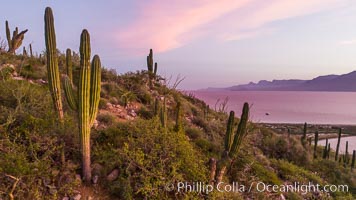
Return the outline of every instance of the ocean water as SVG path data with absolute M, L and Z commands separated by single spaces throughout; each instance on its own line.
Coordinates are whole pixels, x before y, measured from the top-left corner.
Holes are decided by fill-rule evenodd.
M 240 115 L 242 107 L 244 102 L 248 102 L 251 106 L 250 119 L 255 122 L 278 123 L 305 123 L 303 122 L 321 124 L 341 124 L 356 125 L 356 92 L 319 92 L 289 91 L 191 91 L 196 97 L 203 100 L 209 104 L 211 109 L 218 108 L 220 103 L 227 97 L 229 98 L 227 105 L 227 111 L 234 110 L 236 115 Z M 217 105 L 216 103 L 219 98 L 220 101 Z
M 348 151 L 352 156 L 353 150 L 356 150 L 356 136 L 351 136 L 349 137 L 342 137 L 340 141 L 340 153 L 344 154 L 345 152 L 346 145 L 346 141 L 348 141 Z M 334 138 L 332 139 L 328 139 L 329 144 L 330 142 L 330 147 L 335 150 L 336 150 L 338 138 Z M 320 140 L 318 143 L 319 146 L 324 146 L 325 148 L 326 141 L 324 140 Z

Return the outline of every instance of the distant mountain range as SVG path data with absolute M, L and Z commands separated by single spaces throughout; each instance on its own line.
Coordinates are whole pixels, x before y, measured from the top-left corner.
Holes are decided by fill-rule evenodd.
M 262 80 L 257 83 L 250 82 L 249 84 L 239 85 L 234 86 L 226 88 L 220 88 L 222 89 L 236 91 L 351 91 L 356 91 L 356 71 L 347 74 L 339 75 L 332 75 L 320 76 L 315 78 L 311 80 L 300 80 L 296 79 L 286 80 L 276 80 L 270 81 Z M 208 89 L 214 89 L 213 87 Z

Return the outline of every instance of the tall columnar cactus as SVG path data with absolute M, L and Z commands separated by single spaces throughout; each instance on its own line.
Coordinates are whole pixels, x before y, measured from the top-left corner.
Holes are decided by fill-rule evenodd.
M 158 65 L 157 67 L 157 62 L 155 62 L 154 68 L 154 72 L 153 72 L 155 76 L 157 75 Z
M 326 159 L 328 154 L 328 138 L 326 138 L 326 142 L 323 153 L 323 159 Z
M 149 73 L 153 73 L 153 69 L 154 71 L 153 66 L 153 51 L 151 48 L 149 54 L 147 57 L 147 68 Z
M 155 98 L 154 105 L 154 116 L 158 116 L 160 111 L 160 104 L 158 98 Z
M 30 54 L 31 59 L 33 57 L 32 44 L 29 44 Z
M 166 128 L 167 123 L 167 119 L 166 106 L 166 97 L 164 97 L 163 105 L 160 110 L 160 116 L 161 126 L 164 128 Z
M 78 99 L 75 97 L 72 86 L 71 82 L 68 76 L 65 79 L 65 93 L 70 107 L 78 113 L 80 136 L 81 140 L 82 162 L 82 166 L 84 181 L 88 182 L 91 180 L 90 157 L 90 130 L 95 120 L 98 111 L 98 107 L 100 99 L 101 75 L 101 65 L 99 56 L 95 55 L 90 66 L 90 56 L 91 52 L 90 43 L 90 38 L 89 34 L 87 30 L 83 30 L 81 35 L 80 48 L 80 75 L 78 89 Z
M 12 54 L 14 54 L 16 50 L 20 47 L 24 38 L 25 33 L 28 31 L 27 29 L 18 33 L 18 29 L 17 26 L 13 32 L 12 38 L 11 39 L 10 33 L 10 29 L 8 23 L 8 21 L 5 22 L 6 28 L 6 35 L 8 43 L 8 52 Z
M 182 118 L 181 120 L 182 116 L 182 106 L 180 101 L 177 102 L 175 113 L 176 111 L 175 116 L 176 114 L 175 118 L 176 117 L 174 130 L 177 132 L 179 132 L 183 129 Z
M 12 44 L 10 30 L 8 23 L 8 21 L 5 22 L 6 30 L 6 35 L 8 44 L 8 48 L 11 49 L 12 49 Z
M 304 123 L 303 132 L 303 134 L 301 138 L 301 142 L 304 147 L 306 146 L 307 140 L 306 142 L 307 136 L 307 123 Z
M 238 125 L 236 133 L 232 136 L 231 132 L 233 125 L 234 112 L 230 112 L 229 121 L 228 119 L 227 128 L 227 135 L 225 135 L 225 149 L 219 162 L 217 162 L 217 166 L 211 166 L 210 170 L 212 170 L 210 174 L 214 174 L 215 175 L 214 180 L 209 181 L 219 183 L 221 182 L 226 170 L 227 166 L 231 164 L 234 158 L 236 158 L 238 152 L 244 138 L 246 137 L 247 133 L 247 126 L 249 115 L 249 107 L 248 103 L 244 103 L 243 110 L 241 116 L 240 121 Z M 216 169 L 216 173 L 212 172 L 215 168 Z
M 338 136 L 338 140 L 335 154 L 335 161 L 338 161 L 339 152 L 341 137 L 341 128 L 339 128 Z
M 348 145 L 348 141 L 346 141 L 345 152 L 344 157 L 345 155 L 344 163 L 345 161 L 345 165 L 349 164 L 349 158 Z
M 28 54 L 24 45 L 23 50 L 23 55 L 24 57 L 28 57 Z
M 351 165 L 351 169 L 352 171 L 355 167 L 356 151 L 356 150 L 353 150 L 352 161 Z
M 73 82 L 72 67 L 72 53 L 70 49 L 68 48 L 66 51 L 66 64 L 67 74 L 69 78 L 71 81 L 72 82 Z
M 56 38 L 54 24 L 54 20 L 52 10 L 50 7 L 47 7 L 45 11 L 45 17 L 44 15 L 45 25 L 45 36 L 46 50 L 47 62 L 47 66 L 49 89 L 51 93 L 55 109 L 57 112 L 59 120 L 62 121 L 63 119 L 63 111 L 61 97 L 60 74 L 59 75 L 58 61 L 56 43 Z
M 313 156 L 315 160 L 317 157 L 317 151 L 318 137 L 318 131 L 315 132 L 314 145 L 314 156 Z

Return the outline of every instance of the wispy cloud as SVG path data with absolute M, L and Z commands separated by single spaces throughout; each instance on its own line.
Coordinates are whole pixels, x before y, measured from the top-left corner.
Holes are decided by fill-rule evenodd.
M 182 0 L 154 0 L 152 1 L 142 1 L 137 4 L 138 13 L 129 25 L 125 27 L 120 27 L 116 32 L 118 45 L 123 48 L 130 49 L 135 53 L 139 53 L 146 52 L 148 48 L 154 48 L 156 52 L 161 52 L 176 48 L 186 44 L 190 42 L 199 36 L 212 36 L 212 38 L 227 40 L 237 40 L 252 37 L 266 33 L 270 33 L 272 29 L 265 25 L 275 21 L 309 14 L 331 8 L 341 1 L 335 0 L 311 0 L 305 1 L 267 0 L 263 1 L 253 0 Z
M 340 45 L 352 45 L 356 44 L 356 39 L 352 39 L 350 40 L 344 40 L 339 42 Z

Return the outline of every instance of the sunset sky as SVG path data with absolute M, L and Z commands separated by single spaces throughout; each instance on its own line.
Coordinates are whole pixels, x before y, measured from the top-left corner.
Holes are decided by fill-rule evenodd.
M 40 52 L 45 49 L 43 15 L 46 6 L 51 6 L 54 12 L 58 48 L 63 51 L 68 47 L 77 51 L 81 30 L 86 27 L 91 35 L 92 43 L 92 52 L 100 55 L 104 66 L 116 69 L 118 73 L 146 69 L 146 55 L 151 47 L 154 51 L 154 60 L 158 62 L 159 73 L 167 77 L 180 75 L 186 77 L 180 88 L 189 89 L 229 86 L 264 79 L 268 80 L 293 78 L 306 79 L 320 75 L 347 73 L 356 70 L 356 1 L 352 0 L 190 0 L 143 0 L 139 1 L 117 0 L 98 1 L 94 0 L 62 1 L 45 1 L 12 0 L 3 3 L 0 9 L 0 37 L 5 39 L 5 19 L 13 30 L 17 25 L 20 30 L 29 29 L 24 41 L 25 46 L 31 43 L 35 51 Z

